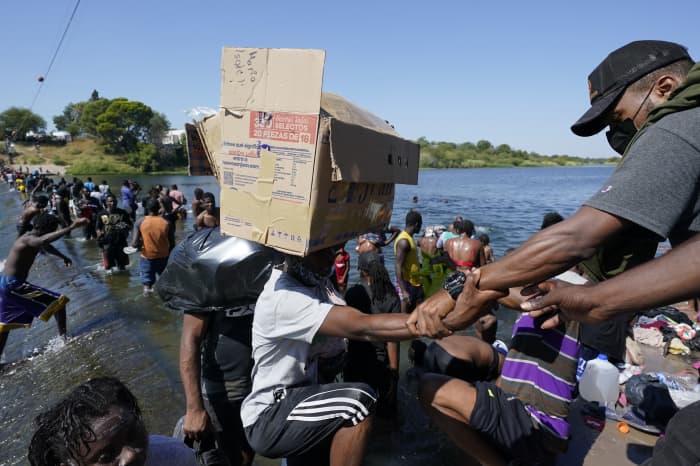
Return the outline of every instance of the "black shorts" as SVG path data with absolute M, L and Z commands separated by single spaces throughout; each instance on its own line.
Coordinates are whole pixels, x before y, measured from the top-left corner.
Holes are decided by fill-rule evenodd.
M 376 394 L 368 385 L 361 383 L 337 383 L 284 389 L 275 392 L 275 398 L 279 400 L 262 412 L 255 423 L 244 428 L 251 447 L 259 454 L 272 458 L 289 458 L 308 454 L 317 447 L 324 448 L 330 445 L 329 441 L 340 428 L 357 425 L 373 413 L 376 401 Z
M 492 345 L 493 354 L 493 358 L 488 367 L 478 366 L 473 362 L 454 357 L 438 344 L 433 342 L 426 348 L 423 359 L 423 368 L 428 372 L 443 374 L 472 383 L 476 381 L 489 381 L 494 380 L 500 375 L 499 368 L 499 352 Z
M 554 456 L 551 450 L 547 447 L 552 440 L 550 435 L 536 427 L 532 418 L 522 401 L 517 398 L 507 394 L 494 384 L 489 382 L 474 382 L 477 393 L 474 408 L 469 422 L 472 427 L 484 435 L 509 461 L 517 459 L 526 464 L 549 464 Z

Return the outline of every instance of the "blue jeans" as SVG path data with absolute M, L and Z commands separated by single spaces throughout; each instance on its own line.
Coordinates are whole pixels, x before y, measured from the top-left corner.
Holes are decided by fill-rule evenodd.
M 141 283 L 146 286 L 151 286 L 155 283 L 156 275 L 161 275 L 167 265 L 168 257 L 152 259 L 147 259 L 143 257 L 140 257 L 140 271 Z

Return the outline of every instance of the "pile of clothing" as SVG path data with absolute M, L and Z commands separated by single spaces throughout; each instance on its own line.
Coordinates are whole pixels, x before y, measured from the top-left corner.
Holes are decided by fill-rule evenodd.
M 632 329 L 634 340 L 640 343 L 655 347 L 663 348 L 664 354 L 688 355 L 693 350 L 700 350 L 700 338 L 692 321 L 686 314 L 671 306 L 666 306 L 652 309 L 640 314 Z

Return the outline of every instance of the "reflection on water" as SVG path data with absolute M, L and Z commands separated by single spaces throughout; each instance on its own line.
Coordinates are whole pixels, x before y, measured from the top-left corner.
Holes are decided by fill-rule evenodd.
M 74 230 L 71 237 L 53 243 L 73 259 L 73 268 L 67 269 L 55 257 L 38 257 L 28 281 L 65 294 L 71 299 L 68 309 L 69 342 L 58 340 L 55 322 L 36 322 L 31 329 L 12 331 L 2 361 L 8 363 L 0 375 L 0 465 L 24 464 L 34 416 L 52 404 L 78 384 L 96 375 L 113 375 L 124 381 L 140 400 L 151 433 L 169 434 L 178 418 L 184 413 L 184 397 L 180 383 L 177 363 L 181 315 L 163 306 L 157 296 L 143 296 L 135 261 L 127 272 L 107 276 L 101 268 L 99 251 L 94 241 L 83 241 L 81 230 Z M 569 216 L 598 188 L 612 171 L 611 167 L 584 167 L 580 168 L 530 169 L 435 170 L 421 172 L 418 186 L 398 186 L 392 224 L 401 227 L 408 208 L 417 208 L 423 213 L 424 225 L 447 224 L 457 213 L 475 222 L 478 232 L 488 232 L 497 257 L 507 248 L 517 246 L 539 227 L 543 213 L 552 209 Z M 420 465 L 465 464 L 462 456 L 442 434 L 432 427 L 417 405 L 415 375 L 410 371 L 402 376 L 400 391 L 401 414 L 395 422 L 377 420 L 368 450 L 367 465 Z M 21 208 L 17 193 L 6 194 L 6 185 L 0 185 L 0 259 L 5 257 L 16 235 L 15 224 Z M 205 177 L 172 176 L 153 178 L 135 178 L 146 190 L 155 183 L 168 184 L 176 183 L 190 201 L 197 186 L 219 195 L 214 179 Z M 499 338 L 508 339 L 515 312 L 499 311 Z M 192 229 L 192 215 L 178 225 L 177 237 L 181 238 Z M 409 367 L 405 343 L 402 347 L 402 370 Z M 387 267 L 393 277 L 393 253 L 387 250 Z M 257 465 L 272 465 L 280 462 L 258 458 Z M 116 192 L 122 179 L 107 178 Z M 357 278 L 353 253 L 351 282 Z M 414 195 L 419 197 L 415 205 L 411 200 Z M 98 183 L 103 177 L 92 176 Z M 347 250 L 355 251 L 353 242 Z

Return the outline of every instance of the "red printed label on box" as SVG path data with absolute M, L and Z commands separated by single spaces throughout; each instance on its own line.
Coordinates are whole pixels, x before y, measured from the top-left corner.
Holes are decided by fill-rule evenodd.
M 306 115 L 287 113 L 259 112 L 253 111 L 250 115 L 250 126 L 249 137 L 259 139 L 264 139 L 304 144 L 315 144 L 318 125 L 318 115 Z

